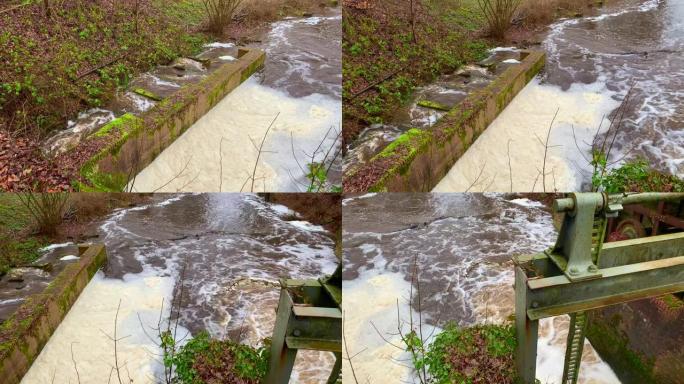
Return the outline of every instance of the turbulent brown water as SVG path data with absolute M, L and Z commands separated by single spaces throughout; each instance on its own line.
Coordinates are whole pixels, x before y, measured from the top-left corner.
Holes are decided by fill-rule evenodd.
M 332 273 L 337 263 L 333 243 L 324 229 L 304 221 L 285 221 L 294 213 L 283 206 L 268 204 L 255 195 L 225 194 L 204 194 L 200 195 L 158 196 L 157 203 L 119 211 L 100 226 L 101 239 L 106 245 L 109 259 L 106 267 L 94 277 L 50 340 L 22 383 L 50 383 L 53 373 L 59 383 L 76 380 L 71 359 L 72 344 L 82 383 L 106 383 L 109 365 L 113 363 L 113 344 L 105 334 L 111 335 L 119 299 L 122 303 L 118 319 L 118 334 L 129 336 L 118 343 L 121 363 L 126 362 L 136 383 L 158 383 L 161 368 L 154 329 L 161 313 L 168 317 L 170 300 L 183 289 L 183 303 L 180 315 L 178 338 L 186 341 L 191 335 L 205 329 L 214 337 L 236 339 L 239 335 L 249 344 L 258 345 L 272 333 L 279 292 L 277 282 L 280 277 L 313 278 Z M 330 353 L 312 353 L 299 354 L 293 383 L 319 383 L 327 377 L 334 361 Z M 184 269 L 184 280 L 179 279 Z
M 229 191 L 307 191 L 309 184 L 307 163 L 325 161 L 329 166 L 328 183 L 340 185 L 341 181 L 341 156 L 336 157 L 339 147 L 338 135 L 341 129 L 341 8 L 328 9 L 320 15 L 306 18 L 288 18 L 273 24 L 261 43 L 254 45 L 266 52 L 265 68 L 238 87 L 201 118 L 136 177 L 133 187 L 134 191 Z M 253 173 L 258 158 L 253 189 L 251 181 L 247 182 Z M 258 146 L 265 136 L 263 151 L 259 158 Z M 215 57 L 224 53 L 208 54 Z
M 464 326 L 487 322 L 504 322 L 514 311 L 512 255 L 541 252 L 555 241 L 556 235 L 549 212 L 538 202 L 499 195 L 453 194 L 380 194 L 348 198 L 343 202 L 344 280 L 345 333 L 350 355 L 359 354 L 352 362 L 359 381 L 391 383 L 415 381 L 405 352 L 390 345 L 380 337 L 374 327 L 393 343 L 400 343 L 396 338 L 398 312 L 405 332 L 410 316 L 418 320 L 417 305 L 409 309 L 407 303 L 411 290 L 411 278 L 414 262 L 418 264 L 425 336 L 451 322 Z M 567 331 L 567 317 L 558 317 L 541 321 L 537 376 L 544 383 L 560 383 Z M 620 383 L 610 369 L 589 346 L 584 352 L 581 383 Z M 345 378 L 351 375 L 350 365 L 345 364 Z M 413 294 L 418 286 L 414 282 Z
M 611 149 L 609 162 L 612 168 L 618 166 L 628 159 L 645 158 L 659 170 L 684 177 L 684 92 L 684 2 L 680 0 L 649 0 L 645 1 L 621 1 L 600 11 L 600 15 L 562 20 L 552 25 L 542 45 L 548 56 L 545 72 L 530 83 L 513 101 L 457 163 L 436 189 L 440 191 L 464 191 L 481 172 L 482 183 L 472 191 L 491 186 L 490 190 L 509 191 L 512 177 L 515 191 L 546 190 L 572 190 L 587 189 L 591 174 L 588 162 L 594 137 L 599 132 L 595 144 L 599 147 L 606 141 L 605 150 Z M 545 139 L 556 110 L 558 114 L 551 131 L 546 171 L 548 175 L 545 187 L 539 177 L 545 154 L 539 138 Z M 618 113 L 618 108 L 632 86 L 633 91 L 623 110 Z M 609 131 L 610 119 L 616 119 L 615 127 Z M 507 150 L 509 142 L 511 159 L 510 172 Z M 624 121 L 618 130 L 617 123 L 621 115 Z

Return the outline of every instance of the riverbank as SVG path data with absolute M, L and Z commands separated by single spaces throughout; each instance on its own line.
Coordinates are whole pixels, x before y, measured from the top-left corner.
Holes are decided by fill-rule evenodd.
M 475 0 L 462 1 L 459 7 L 431 1 L 416 2 L 413 11 L 402 2 L 394 0 L 385 2 L 369 2 L 374 5 L 369 8 L 348 5 L 344 6 L 343 31 L 344 36 L 343 51 L 343 116 L 344 122 L 343 143 L 345 147 L 368 125 L 383 122 L 392 116 L 393 111 L 408 100 L 415 87 L 428 83 L 440 74 L 452 72 L 466 63 L 478 61 L 485 57 L 489 43 L 483 36 L 484 17 L 479 11 Z
M 116 209 L 134 206 L 147 201 L 148 196 L 133 194 L 109 194 L 105 195 L 83 194 L 75 194 L 68 197 L 57 224 L 50 234 L 39 230 L 37 222 L 26 203 L 26 197 L 22 195 L 4 193 L 0 195 L 0 278 L 6 274 L 13 268 L 34 263 L 44 253 L 40 250 L 50 244 L 71 242 L 76 244 L 98 236 L 95 224 L 101 221 Z
M 333 272 L 338 262 L 330 234 L 319 226 L 305 221 L 291 219 L 292 212 L 279 205 L 267 203 L 262 198 L 248 194 L 185 194 L 181 195 L 156 195 L 149 204 L 118 210 L 98 226 L 99 241 L 106 245 L 108 256 L 107 266 L 95 275 L 49 341 L 24 378 L 25 383 L 59 382 L 76 381 L 75 362 L 82 382 L 106 380 L 113 357 L 113 346 L 110 337 L 116 320 L 118 335 L 131 335 L 118 343 L 119 365 L 129 367 L 131 379 L 141 383 L 164 383 L 165 366 L 154 355 L 165 356 L 173 360 L 174 372 L 187 383 L 198 377 L 208 382 L 235 374 L 235 382 L 253 383 L 264 371 L 268 347 L 264 341 L 272 334 L 279 294 L 278 279 L 286 276 L 296 279 L 314 279 Z M 323 382 L 335 360 L 329 353 L 299 353 L 292 382 L 306 384 Z M 163 332 L 170 323 L 172 335 L 157 333 L 161 315 Z M 176 348 L 173 358 L 168 354 L 172 346 Z
M 493 190 L 498 191 L 587 191 L 601 188 L 610 192 L 635 191 L 677 191 L 681 189 L 681 148 L 678 132 L 679 122 L 677 82 L 682 60 L 676 53 L 681 45 L 681 25 L 673 21 L 684 12 L 682 5 L 661 1 L 622 1 L 614 2 L 581 17 L 556 21 L 545 36 L 542 46 L 548 57 L 544 73 L 531 81 L 457 162 L 434 190 L 444 192 Z M 638 19 L 641 24 L 628 32 L 623 27 Z M 658 31 L 641 40 L 642 31 Z
M 108 104 L 121 104 L 121 98 L 130 84 L 147 71 L 172 62 L 183 72 L 189 65 L 176 64 L 174 60 L 180 57 L 193 57 L 210 40 L 231 41 L 237 44 L 247 44 L 260 41 L 272 21 L 309 14 L 329 5 L 336 5 L 335 1 L 302 0 L 296 1 L 272 0 L 267 3 L 245 0 L 223 32 L 210 34 L 205 9 L 202 0 L 189 0 L 169 3 L 156 0 L 141 6 L 137 1 L 129 0 L 113 4 L 100 0 L 93 2 L 77 1 L 58 9 L 44 8 L 43 3 L 18 3 L 0 11 L 0 50 L 7 53 L 0 56 L 0 148 L 0 163 L 7 165 L 0 168 L 0 188 L 10 191 L 23 190 L 71 190 L 76 188 L 78 162 L 89 154 L 88 148 L 64 159 L 47 153 L 45 140 L 69 128 L 89 129 L 106 123 L 115 117 L 109 109 L 120 110 Z M 134 105 L 123 110 L 149 108 L 151 101 L 138 95 L 132 95 Z M 92 121 L 80 121 L 84 116 Z
M 263 195 L 265 201 L 276 204 L 281 204 L 291 209 L 301 216 L 301 218 L 313 224 L 319 225 L 326 229 L 333 236 L 336 243 L 341 243 L 342 219 L 341 196 L 337 194 L 329 194 L 319 193 L 315 194 L 291 193 L 267 193 Z
M 448 3 L 427 0 L 414 3 L 414 10 L 399 1 L 379 2 L 351 2 L 345 4 L 344 37 L 343 51 L 344 59 L 344 143 L 345 147 L 353 141 L 363 129 L 373 124 L 381 124 L 391 118 L 395 110 L 409 101 L 414 88 L 428 84 L 442 74 L 450 73 L 465 65 L 474 63 L 486 57 L 488 48 L 499 45 L 515 45 L 522 49 L 540 45 L 550 24 L 561 17 L 578 17 L 595 12 L 605 1 L 585 0 L 579 2 L 526 0 L 522 2 L 504 38 L 499 40 L 489 37 L 486 19 L 476 0 L 470 0 Z

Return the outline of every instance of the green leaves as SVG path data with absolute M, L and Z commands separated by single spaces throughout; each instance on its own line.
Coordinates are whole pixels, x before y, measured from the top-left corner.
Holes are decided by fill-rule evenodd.
M 307 165 L 309 172 L 307 175 L 307 177 L 311 182 L 308 189 L 308 192 L 315 192 L 319 191 L 324 188 L 325 184 L 327 180 L 327 171 L 325 163 L 314 162 Z
M 256 348 L 226 340 L 212 339 L 207 332 L 201 332 L 178 350 L 175 354 L 171 353 L 176 349 L 175 341 L 170 332 L 163 332 L 162 336 L 161 345 L 164 352 L 164 366 L 175 368 L 176 377 L 174 382 L 180 384 L 204 384 L 199 371 L 206 373 L 221 373 L 221 377 L 227 377 L 236 376 L 244 379 L 258 381 L 264 378 L 268 372 L 269 356 L 268 342 L 264 347 Z
M 462 328 L 450 323 L 445 330 L 436 336 L 430 345 L 424 346 L 414 331 L 403 338 L 408 350 L 417 350 L 423 352 L 414 354 L 414 369 L 419 370 L 426 368 L 429 375 L 428 382 L 432 384 L 467 384 L 478 382 L 513 383 L 515 375 L 514 356 L 516 345 L 515 330 L 512 325 L 478 325 L 466 328 Z
M 592 175 L 592 186 L 594 191 L 603 191 L 609 193 L 638 192 L 677 192 L 684 191 L 684 181 L 675 176 L 662 173 L 652 168 L 647 160 L 643 159 L 638 159 L 629 161 L 617 168 L 610 169 L 606 155 L 596 150 L 593 155 L 591 164 L 594 168 Z

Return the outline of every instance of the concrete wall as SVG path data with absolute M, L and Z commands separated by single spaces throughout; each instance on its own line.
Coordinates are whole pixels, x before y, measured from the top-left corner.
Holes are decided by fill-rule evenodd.
M 7 320 L 0 326 L 0 383 L 7 384 L 15 384 L 20 382 L 22 378 L 80 294 L 95 273 L 105 264 L 107 257 L 104 245 L 94 245 L 80 250 L 81 256 L 79 261 L 68 265 L 42 293 L 30 296 L 20 308 Z
M 125 115 L 105 126 L 97 133 L 93 135 L 92 140 L 100 140 L 105 136 L 110 138 L 108 145 L 98 153 L 84 162 L 80 169 L 81 181 L 77 188 L 86 191 L 122 191 L 130 180 L 149 164 L 166 148 L 229 93 L 264 65 L 265 55 L 261 50 L 240 48 L 238 60 L 225 64 L 198 83 L 184 87 L 139 117 Z M 84 145 L 89 145 L 90 138 Z
M 673 294 L 662 297 L 636 301 L 591 311 L 587 334 L 588 339 L 601 356 L 612 368 L 623 384 L 684 384 L 684 335 L 681 331 L 684 327 L 684 302 Z
M 474 92 L 450 111 L 431 128 L 425 130 L 411 129 L 398 138 L 368 163 L 344 176 L 344 192 L 359 193 L 368 191 L 413 192 L 430 192 L 448 172 L 468 148 L 510 102 L 543 67 L 545 63 L 545 56 L 543 52 L 532 51 L 526 52 L 521 64 L 508 69 L 498 78 L 485 88 Z

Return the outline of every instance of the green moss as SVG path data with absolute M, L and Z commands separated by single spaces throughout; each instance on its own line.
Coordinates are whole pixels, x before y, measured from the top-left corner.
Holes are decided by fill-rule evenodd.
M 417 103 L 417 105 L 422 107 L 427 108 L 433 109 L 441 111 L 449 111 L 450 109 L 449 107 L 440 103 L 434 101 L 426 100 L 422 100 Z
M 608 362 L 614 371 L 622 376 L 631 378 L 631 382 L 648 384 L 655 383 L 653 372 L 654 365 L 653 361 L 644 356 L 640 353 L 630 348 L 627 336 L 622 333 L 619 325 L 622 319 L 618 316 L 615 316 L 610 319 L 591 317 L 587 331 L 587 336 L 594 348 L 598 351 L 602 358 Z
M 400 151 L 407 150 L 406 156 L 411 157 L 423 145 L 427 143 L 431 137 L 431 133 L 427 130 L 412 128 L 400 136 L 391 143 L 375 157 L 380 158 L 385 158 L 395 156 Z
M 661 299 L 666 306 L 671 310 L 675 311 L 684 309 L 684 300 L 683 300 L 676 296 L 672 294 L 661 297 Z
M 90 164 L 82 169 L 81 174 L 88 182 L 87 184 L 83 183 L 78 183 L 78 189 L 82 192 L 123 192 L 128 182 L 128 175 L 124 173 L 108 173 L 99 171 L 97 165 Z
M 243 71 L 241 75 L 241 82 L 245 81 L 261 68 L 264 66 L 265 60 L 265 55 L 261 55 L 261 57 L 257 60 L 248 65 L 248 67 L 244 70 Z
M 163 99 L 162 97 L 157 95 L 152 92 L 142 88 L 137 88 L 132 91 L 137 94 L 152 100 L 159 101 Z
M 132 124 L 141 119 L 129 113 L 126 113 L 120 117 L 113 120 L 98 130 L 95 134 L 96 137 L 103 137 L 108 135 L 112 130 L 116 129 L 120 129 L 124 127 L 127 127 Z
M 126 142 L 131 137 L 139 133 L 144 127 L 144 120 L 131 114 L 126 114 L 117 119 L 101 129 L 96 135 L 101 136 L 105 136 L 114 129 L 120 130 L 118 139 L 85 162 L 80 171 L 80 175 L 87 183 L 77 182 L 76 189 L 83 192 L 120 192 L 124 190 L 128 182 L 129 175 L 123 172 L 107 173 L 99 171 L 98 164 L 101 160 L 107 156 L 117 156 L 119 151 Z
M 85 162 L 80 171 L 80 176 L 84 181 L 76 182 L 75 189 L 86 192 L 104 191 L 109 192 L 119 192 L 124 190 L 130 176 L 127 172 L 100 172 L 98 165 L 101 160 L 109 156 L 118 157 L 120 151 L 127 142 L 143 132 L 150 136 L 154 135 L 156 130 L 175 117 L 181 118 L 181 114 L 188 105 L 197 101 L 197 95 L 215 82 L 218 76 L 225 76 L 225 71 L 223 74 L 220 70 L 196 85 L 192 85 L 179 91 L 178 96 L 161 100 L 155 109 L 156 115 L 147 115 L 146 120 L 127 114 L 109 123 L 97 132 L 95 136 L 104 137 L 111 133 L 114 129 L 118 129 L 120 134 L 116 141 L 110 144 L 104 149 Z M 208 94 L 209 104 L 214 105 L 219 102 L 224 95 L 232 77 L 228 77 L 210 90 Z M 265 56 L 263 55 L 253 62 L 242 72 L 243 80 L 263 65 Z M 136 89 L 135 92 L 150 98 L 149 92 L 142 89 Z M 152 122 L 153 127 L 144 127 L 145 121 Z M 172 130 L 171 137 L 175 138 L 177 134 Z

